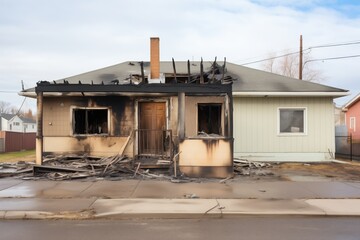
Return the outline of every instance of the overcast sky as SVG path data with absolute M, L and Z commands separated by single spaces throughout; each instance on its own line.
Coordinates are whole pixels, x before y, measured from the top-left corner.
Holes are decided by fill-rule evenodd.
M 229 62 L 240 64 L 267 58 L 270 53 L 282 54 L 286 51 L 297 51 L 299 47 L 299 35 L 303 34 L 304 48 L 322 45 L 353 42 L 360 42 L 360 1 L 356 0 L 227 0 L 155 0 L 147 1 L 133 0 L 129 1 L 113 0 L 63 0 L 59 1 L 39 0 L 0 0 L 0 101 L 7 101 L 19 107 L 23 98 L 16 94 L 21 88 L 21 79 L 25 84 L 25 88 L 33 87 L 38 80 L 54 80 L 112 65 L 129 60 L 149 60 L 149 37 L 160 36 L 161 52 L 161 60 L 169 60 L 173 57 L 177 60 L 198 60 L 202 57 L 212 61 L 216 55 L 220 59 L 226 57 Z M 311 62 L 311 67 L 320 70 L 325 77 L 323 84 L 350 90 L 352 95 L 335 101 L 341 105 L 360 92 L 360 57 L 336 60 Z M 312 49 L 311 58 L 319 59 L 355 55 L 360 55 L 360 44 Z M 26 100 L 24 107 L 35 108 L 35 100 Z M 261 68 L 263 64 L 252 64 L 247 67 Z

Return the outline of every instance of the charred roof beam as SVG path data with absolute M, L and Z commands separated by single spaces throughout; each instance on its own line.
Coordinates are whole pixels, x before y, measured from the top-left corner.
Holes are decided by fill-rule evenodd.
M 105 85 L 77 84 L 51 84 L 48 82 L 39 82 L 34 90 L 37 92 L 59 92 L 64 93 L 77 92 L 81 93 L 98 92 L 121 92 L 132 93 L 130 92 L 139 93 L 177 93 L 181 92 L 192 93 L 228 93 L 232 91 L 232 84 L 189 84 L 185 83 L 167 84 L 143 84 L 135 85 L 133 84 Z

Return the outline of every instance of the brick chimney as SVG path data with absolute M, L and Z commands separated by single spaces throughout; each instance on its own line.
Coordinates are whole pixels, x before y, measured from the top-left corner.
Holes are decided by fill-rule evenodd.
M 157 37 L 151 37 L 150 40 L 150 73 L 151 79 L 159 79 L 160 77 L 160 54 L 159 43 L 160 39 Z

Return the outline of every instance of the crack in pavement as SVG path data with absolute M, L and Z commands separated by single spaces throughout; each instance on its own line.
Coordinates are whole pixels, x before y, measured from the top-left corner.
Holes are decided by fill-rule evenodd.
M 138 182 L 135 187 L 133 191 L 131 193 L 129 197 L 133 197 L 133 195 L 137 189 L 141 181 L 142 180 L 138 180 Z
M 223 213 L 222 209 L 226 208 L 225 207 L 220 205 L 219 201 L 216 199 L 215 200 L 217 203 L 215 206 L 207 210 L 204 214 L 205 215 L 209 213 L 211 211 L 217 208 L 220 210 L 220 217 L 223 217 Z

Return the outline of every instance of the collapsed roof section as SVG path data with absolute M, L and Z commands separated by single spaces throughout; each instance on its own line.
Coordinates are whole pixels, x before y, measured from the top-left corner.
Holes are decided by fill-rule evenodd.
M 72 95 L 90 95 L 98 95 L 119 94 L 124 95 L 137 93 L 156 94 L 173 94 L 181 92 L 185 92 L 188 94 L 200 94 L 205 93 L 210 95 L 224 93 L 231 93 L 231 85 L 234 80 L 232 76 L 227 74 L 226 64 L 225 60 L 222 65 L 219 64 L 215 61 L 205 68 L 202 61 L 197 64 L 191 64 L 189 60 L 186 63 L 186 74 L 183 70 L 183 64 L 179 64 L 180 74 L 177 73 L 177 65 L 173 59 L 172 64 L 172 69 L 166 69 L 159 79 L 151 79 L 147 68 L 149 64 L 145 62 L 127 62 L 126 68 L 123 63 L 118 66 L 120 71 L 109 68 L 79 75 L 69 78 L 50 82 L 48 81 L 42 81 L 38 82 L 34 92 L 42 92 L 48 95 L 57 95 L 60 93 L 67 96 Z M 34 93 L 33 89 L 23 91 L 23 95 Z

